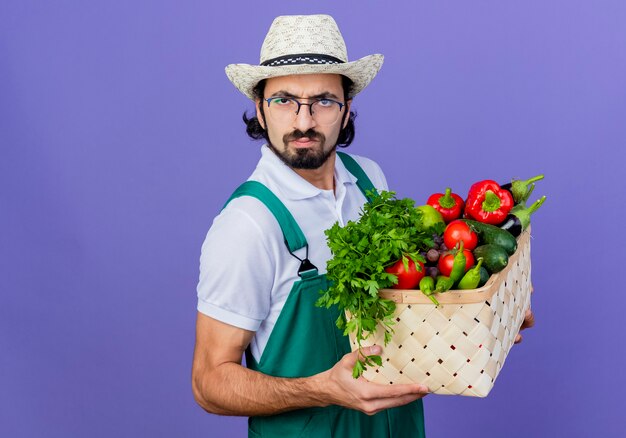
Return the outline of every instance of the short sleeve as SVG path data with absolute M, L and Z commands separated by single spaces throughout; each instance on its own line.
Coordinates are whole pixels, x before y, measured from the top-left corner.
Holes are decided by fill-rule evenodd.
M 198 302 L 198 311 L 219 321 L 251 331 L 257 331 L 261 323 L 267 316 L 270 310 L 271 292 L 274 280 L 274 258 L 270 253 L 261 228 L 248 212 L 237 207 L 241 198 L 232 201 L 214 220 L 202 246 L 200 261 L 200 274 L 197 288 Z

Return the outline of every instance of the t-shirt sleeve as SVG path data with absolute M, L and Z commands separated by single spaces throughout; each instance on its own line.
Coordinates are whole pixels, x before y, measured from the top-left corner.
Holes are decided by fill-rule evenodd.
M 248 212 L 237 207 L 239 199 L 235 199 L 216 217 L 202 245 L 200 261 L 200 272 L 197 290 L 198 300 L 197 311 L 222 322 L 251 331 L 256 331 L 269 312 L 271 291 L 274 279 L 274 257 L 271 256 L 261 228 Z
M 377 189 L 381 191 L 388 191 L 388 186 L 386 178 L 381 168 L 377 162 L 371 161 L 373 168 L 372 174 L 375 175 L 372 182 Z

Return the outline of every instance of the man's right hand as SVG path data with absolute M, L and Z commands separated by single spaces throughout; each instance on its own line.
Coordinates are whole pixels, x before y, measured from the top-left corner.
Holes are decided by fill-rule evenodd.
M 356 362 L 359 352 L 356 351 L 345 355 L 332 369 L 312 377 L 318 381 L 319 387 L 324 399 L 330 403 L 357 410 L 369 415 L 373 415 L 382 410 L 407 404 L 425 396 L 429 391 L 426 386 L 419 384 L 402 384 L 386 385 L 369 382 L 361 376 L 356 380 L 352 375 L 352 370 Z M 361 350 L 363 355 L 379 355 L 383 349 L 376 345 L 369 347 L 365 347 Z
M 428 389 L 420 384 L 385 385 L 369 382 L 365 378 L 353 379 L 352 370 L 357 359 L 357 352 L 347 354 L 330 369 L 310 377 L 296 378 L 280 378 L 247 369 L 241 365 L 241 358 L 254 333 L 223 323 L 198 312 L 196 331 L 196 343 L 192 373 L 192 387 L 197 403 L 209 412 L 224 415 L 272 415 L 296 409 L 319 406 L 339 405 L 372 415 L 384 409 L 407 404 L 426 395 Z M 363 348 L 363 355 L 379 354 L 382 349 L 378 346 Z

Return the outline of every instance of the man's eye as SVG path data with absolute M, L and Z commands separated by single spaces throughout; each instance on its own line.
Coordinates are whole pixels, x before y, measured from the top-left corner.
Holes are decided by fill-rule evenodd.
M 323 107 L 328 107 L 333 105 L 334 101 L 327 99 L 320 99 L 319 101 L 318 99 L 318 104 Z
M 272 104 L 279 105 L 286 105 L 292 102 L 291 101 L 291 100 L 287 98 L 275 98 L 272 100 Z

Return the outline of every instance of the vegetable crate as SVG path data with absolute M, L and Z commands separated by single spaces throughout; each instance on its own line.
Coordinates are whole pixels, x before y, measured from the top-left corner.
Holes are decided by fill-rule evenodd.
M 472 290 L 452 290 L 435 296 L 441 305 L 437 307 L 419 290 L 382 289 L 378 295 L 396 302 L 394 334 L 382 353 L 382 367 L 369 367 L 362 375 L 367 379 L 376 383 L 395 384 L 418 382 L 427 385 L 432 393 L 484 397 L 490 392 L 510 350 L 529 306 L 532 289 L 530 274 L 530 228 L 518 237 L 518 248 L 502 271 L 492 276 L 483 287 Z M 384 330 L 379 326 L 378 330 L 361 343 L 363 347 L 375 344 L 384 345 Z M 356 341 L 352 333 L 350 339 L 353 351 L 357 349 Z

